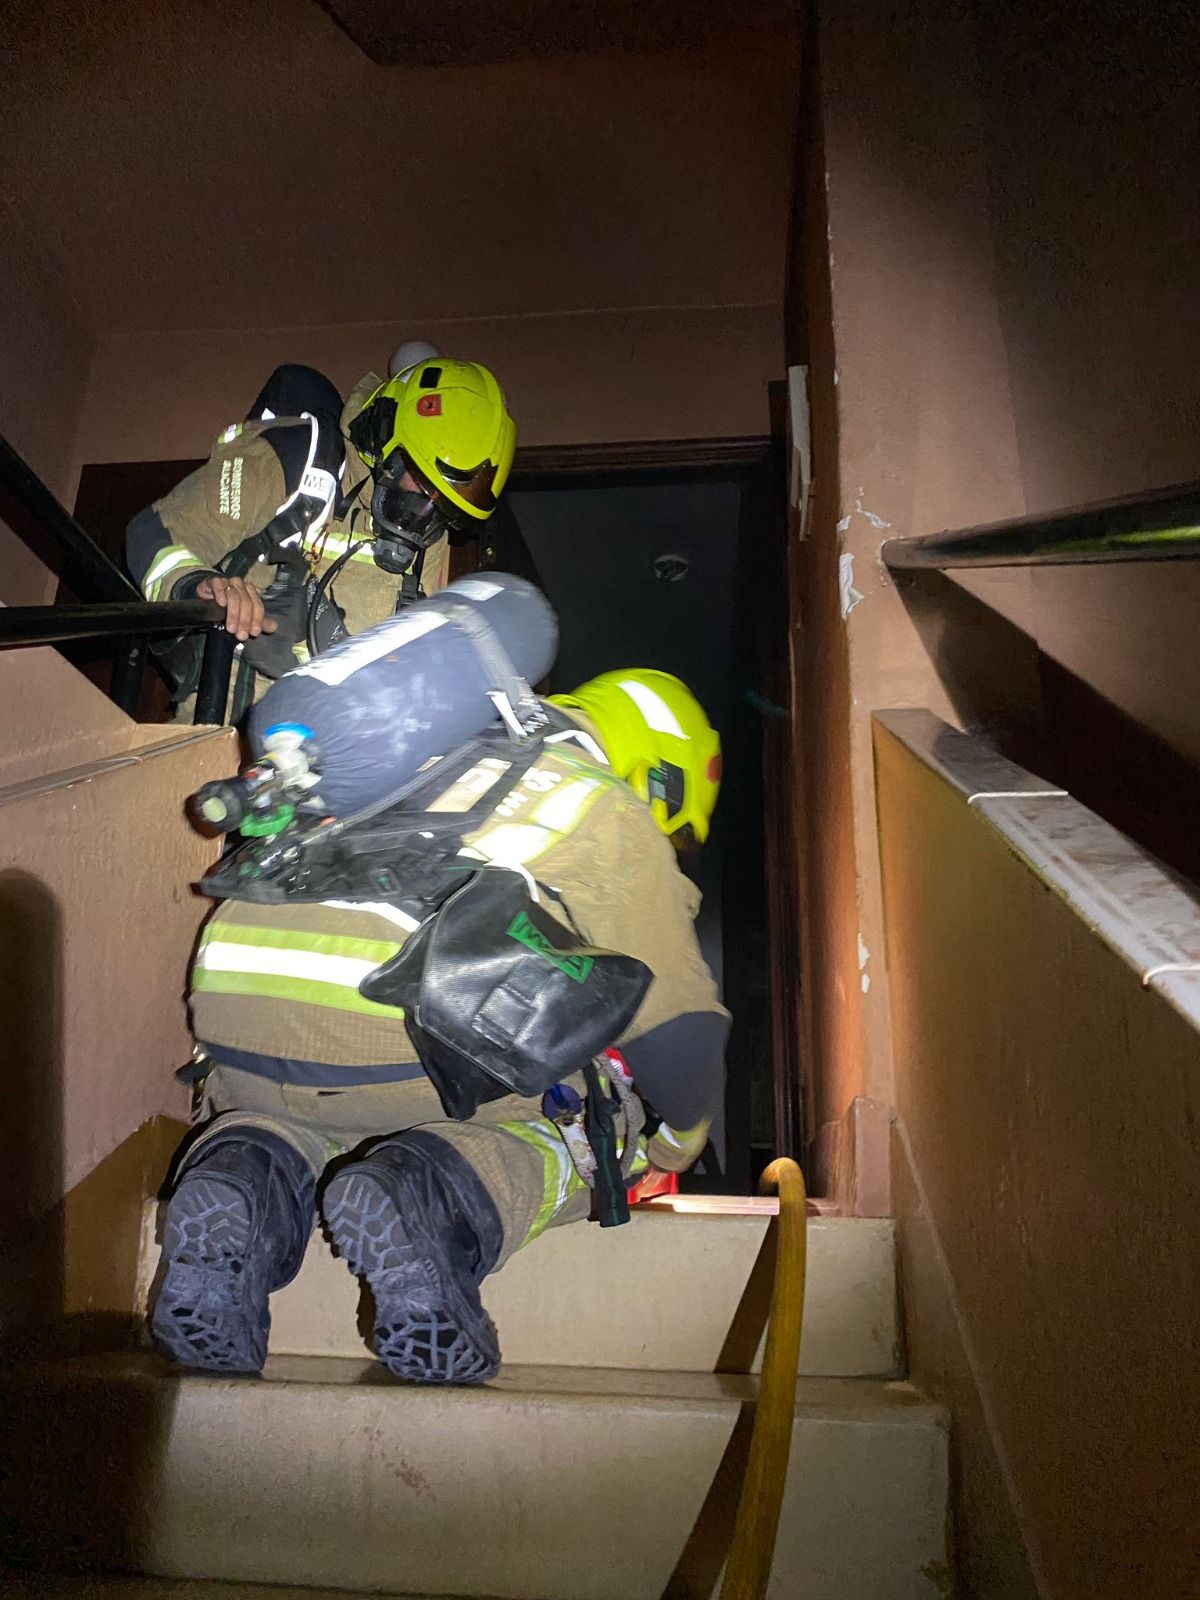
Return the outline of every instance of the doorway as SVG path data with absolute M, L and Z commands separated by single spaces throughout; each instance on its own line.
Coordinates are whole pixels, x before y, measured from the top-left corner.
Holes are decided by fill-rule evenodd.
M 560 647 L 549 685 L 550 692 L 567 691 L 600 672 L 641 665 L 672 672 L 690 685 L 721 734 L 725 760 L 723 789 L 710 837 L 692 873 L 704 897 L 696 932 L 732 1019 L 725 1106 L 705 1159 L 683 1182 L 693 1190 L 749 1193 L 766 1163 L 793 1139 L 778 1125 L 768 871 L 767 737 L 763 725 L 778 713 L 763 666 L 786 651 L 786 638 L 775 634 L 773 542 L 782 543 L 778 482 L 770 441 L 758 440 L 717 447 L 697 444 L 692 461 L 606 461 L 604 450 L 572 452 L 573 460 L 538 462 L 539 451 L 525 452 L 480 551 L 480 565 L 530 576 L 546 592 L 560 619 Z

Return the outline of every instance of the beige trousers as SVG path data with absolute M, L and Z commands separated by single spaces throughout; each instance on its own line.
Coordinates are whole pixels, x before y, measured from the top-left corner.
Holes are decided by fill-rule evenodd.
M 512 1096 L 486 1104 L 469 1123 L 447 1120 L 429 1079 L 332 1089 L 292 1086 L 229 1067 L 216 1066 L 205 1081 L 200 1116 L 211 1119 L 196 1144 L 235 1126 L 251 1126 L 273 1132 L 298 1150 L 318 1179 L 328 1162 L 366 1140 L 419 1127 L 443 1140 L 471 1165 L 495 1204 L 503 1225 L 503 1245 L 497 1266 L 547 1227 L 587 1218 L 591 1195 L 578 1178 L 558 1130 L 541 1115 L 539 1102 Z

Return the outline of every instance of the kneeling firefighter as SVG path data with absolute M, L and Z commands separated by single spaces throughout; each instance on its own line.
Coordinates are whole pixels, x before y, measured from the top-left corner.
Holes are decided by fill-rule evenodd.
M 201 791 L 197 809 L 214 826 L 241 825 L 244 841 L 201 885 L 220 902 L 203 931 L 190 980 L 202 1124 L 179 1156 L 164 1228 L 165 1271 L 152 1319 L 158 1346 L 176 1362 L 217 1371 L 258 1371 L 266 1356 L 270 1296 L 298 1273 L 318 1210 L 338 1253 L 374 1292 L 376 1354 L 395 1376 L 423 1382 L 482 1382 L 500 1369 L 499 1338 L 481 1302 L 480 1282 L 547 1227 L 588 1217 L 610 1226 L 625 1220 L 626 1189 L 650 1168 L 681 1172 L 699 1157 L 723 1089 L 727 1019 L 693 931 L 700 895 L 679 869 L 673 844 L 705 839 L 720 780 L 720 742 L 695 699 L 677 678 L 640 669 L 609 673 L 550 703 L 537 700 L 527 686 L 550 670 L 557 631 L 544 596 L 520 579 L 495 574 L 464 580 L 283 678 L 255 709 L 250 728 L 259 757 L 243 778 Z
M 126 538 L 127 565 L 149 600 L 207 597 L 226 607 L 226 629 L 239 641 L 240 664 L 229 712 L 233 722 L 277 677 L 347 633 L 357 633 L 448 582 L 450 538 L 465 538 L 490 517 L 512 466 L 516 434 L 501 391 L 490 370 L 476 363 L 439 357 L 416 361 L 385 382 L 368 373 L 344 404 L 330 381 L 310 367 L 282 366 L 273 373 L 244 421 L 223 431 L 208 461 L 130 522 Z M 190 715 L 202 654 L 202 636 L 191 634 L 159 652 L 183 715 Z

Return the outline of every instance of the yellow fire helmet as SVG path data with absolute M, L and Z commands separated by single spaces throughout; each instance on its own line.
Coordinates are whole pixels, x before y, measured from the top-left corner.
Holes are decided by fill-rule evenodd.
M 488 520 L 511 471 L 516 446 L 516 428 L 494 374 L 478 363 L 438 357 L 424 360 L 379 387 L 349 426 L 351 441 L 366 464 L 373 469 L 377 484 L 400 478 L 406 468 L 451 525 L 464 530 Z
M 659 670 L 635 668 L 608 672 L 589 681 L 570 694 L 552 696 L 552 702 L 566 710 L 580 710 L 593 724 L 613 770 L 649 803 L 659 828 L 669 836 L 690 825 L 697 840 L 704 842 L 720 788 L 722 765 L 720 739 L 697 699 L 680 679 Z

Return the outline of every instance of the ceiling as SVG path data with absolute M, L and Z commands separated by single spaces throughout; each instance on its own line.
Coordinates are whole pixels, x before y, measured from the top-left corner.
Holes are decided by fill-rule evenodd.
M 569 28 L 543 0 L 376 4 L 307 0 L 124 0 L 117 6 L 79 0 L 7 0 L 3 7 L 7 46 L 0 106 L 0 186 L 30 251 L 61 278 L 93 327 L 106 334 L 504 317 L 613 308 L 763 305 L 781 300 L 798 76 L 793 35 L 731 23 L 716 39 L 675 11 L 687 48 L 666 47 L 666 11 L 651 0 L 640 22 L 626 1 L 560 9 L 574 19 Z M 371 24 L 377 55 L 404 63 L 382 68 L 347 32 Z M 457 36 L 452 67 L 411 64 L 444 56 Z M 748 0 L 751 24 L 765 15 Z
M 743 40 L 753 32 L 779 34 L 787 29 L 795 7 L 791 0 L 617 0 L 429 0 L 316 0 L 373 62 L 384 66 L 495 64 L 548 55 L 615 48 L 629 51 L 670 52 L 711 42 Z

